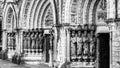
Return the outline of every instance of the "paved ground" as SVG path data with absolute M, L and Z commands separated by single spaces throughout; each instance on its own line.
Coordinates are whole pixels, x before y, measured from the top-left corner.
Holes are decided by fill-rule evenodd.
M 50 67 L 49 66 L 44 64 L 34 65 L 26 65 L 28 64 L 21 65 L 13 64 L 13 63 L 9 61 L 3 60 L 0 59 L 0 68 L 52 68 Z

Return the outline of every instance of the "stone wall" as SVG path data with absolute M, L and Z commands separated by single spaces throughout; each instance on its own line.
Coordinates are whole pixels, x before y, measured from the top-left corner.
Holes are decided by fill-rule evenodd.
M 112 59 L 111 61 L 112 63 L 112 68 L 120 68 L 120 26 L 113 26 L 112 31 L 113 29 L 112 34 L 112 57 L 111 55 Z

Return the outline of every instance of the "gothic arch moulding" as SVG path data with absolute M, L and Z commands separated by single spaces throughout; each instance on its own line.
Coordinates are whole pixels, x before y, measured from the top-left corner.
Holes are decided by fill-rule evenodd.
M 98 8 L 97 7 L 99 6 L 99 2 L 100 4 L 102 0 L 69 0 L 65 1 L 65 10 L 62 10 L 66 13 L 62 14 L 63 16 L 63 21 L 64 19 L 63 23 L 78 24 L 89 24 L 96 23 L 96 16 L 97 12 L 96 14 Z
M 53 13 L 52 12 L 53 16 L 53 24 L 56 24 L 56 9 L 54 0 L 24 0 L 22 6 L 20 14 L 21 23 L 21 27 L 25 28 L 24 27 L 26 28 L 24 29 L 28 28 L 27 29 L 37 28 L 41 28 L 42 26 L 40 25 L 44 22 L 42 21 L 43 19 L 44 15 L 45 16 L 44 12 L 45 14 L 51 5 L 52 9 Z
M 3 16 L 3 29 L 11 30 L 17 28 L 17 17 L 16 12 L 14 6 L 10 3 L 8 4 L 6 4 L 3 10 L 4 11 Z

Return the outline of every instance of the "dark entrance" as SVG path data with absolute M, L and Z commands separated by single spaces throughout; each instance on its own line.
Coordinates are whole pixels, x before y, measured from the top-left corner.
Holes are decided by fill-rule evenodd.
M 98 37 L 99 41 L 99 68 L 109 68 L 109 63 L 110 53 L 109 48 L 110 50 L 109 41 L 110 37 L 109 33 L 100 33 Z
M 44 46 L 44 50 L 45 54 L 44 52 L 45 56 L 45 62 L 49 62 L 49 58 L 50 58 L 49 54 L 50 44 L 50 34 L 45 34 L 44 39 L 44 43 L 43 48 Z

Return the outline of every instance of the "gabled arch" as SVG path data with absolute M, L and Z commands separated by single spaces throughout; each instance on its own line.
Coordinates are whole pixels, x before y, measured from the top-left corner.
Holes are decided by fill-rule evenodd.
M 7 26 L 8 25 L 10 26 L 11 24 L 11 28 L 8 28 L 9 29 L 13 29 L 17 28 L 17 15 L 14 7 L 10 2 L 8 5 L 7 3 L 3 10 L 5 11 L 3 14 L 3 18 L 4 16 L 3 21 L 3 29 L 7 29 L 6 25 Z M 7 19 L 9 12 L 8 14 L 9 10 L 13 11 L 12 12 L 14 22 L 13 20 L 12 22 L 8 24 L 7 22 L 8 17 Z

